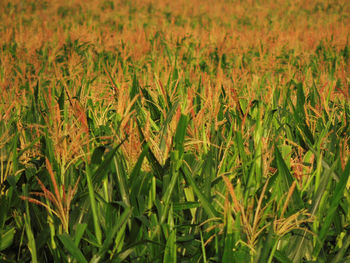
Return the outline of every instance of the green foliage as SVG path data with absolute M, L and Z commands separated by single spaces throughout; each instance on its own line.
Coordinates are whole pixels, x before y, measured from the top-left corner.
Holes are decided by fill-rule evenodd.
M 348 42 L 349 4 L 340 0 L 330 4 L 326 1 L 303 4 L 292 1 L 220 1 L 181 1 L 176 5 L 171 1 L 160 1 L 155 4 L 142 1 L 75 1 L 69 2 L 19 1 L 0 1 L 0 262 L 344 262 L 350 261 L 350 198 L 349 189 L 350 163 L 349 46 Z

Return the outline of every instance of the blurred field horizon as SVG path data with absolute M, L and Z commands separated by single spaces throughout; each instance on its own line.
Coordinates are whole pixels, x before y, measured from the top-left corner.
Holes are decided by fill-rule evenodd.
M 209 1 L 128 0 L 108 1 L 60 1 L 2 0 L 0 6 L 0 262 L 346 262 L 350 261 L 350 104 L 350 4 L 347 0 L 288 1 L 276 0 L 246 1 L 227 0 Z

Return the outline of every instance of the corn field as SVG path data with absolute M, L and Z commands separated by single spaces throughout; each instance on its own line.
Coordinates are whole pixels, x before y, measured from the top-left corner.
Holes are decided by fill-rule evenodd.
M 0 5 L 0 262 L 70 262 L 74 263 L 121 262 L 333 262 L 350 262 L 350 2 L 345 0 L 248 0 L 192 0 L 145 0 L 85 1 L 1 0 Z

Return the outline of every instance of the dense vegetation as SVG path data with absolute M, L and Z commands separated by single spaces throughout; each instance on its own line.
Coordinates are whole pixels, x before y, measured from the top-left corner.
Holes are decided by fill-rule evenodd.
M 221 1 L 140 1 L 82 1 L 2 0 L 0 7 L 0 262 L 307 262 L 350 262 L 350 180 L 350 48 L 349 44 L 350 4 L 347 0 L 297 1 L 293 0 Z

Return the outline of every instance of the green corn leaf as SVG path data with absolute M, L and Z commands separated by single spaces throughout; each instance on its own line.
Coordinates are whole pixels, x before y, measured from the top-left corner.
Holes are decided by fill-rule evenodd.
M 113 242 L 114 239 L 115 241 L 115 247 L 112 252 L 111 257 L 112 258 L 115 251 L 119 245 L 120 241 L 121 243 L 120 237 L 121 235 L 125 235 L 125 224 L 126 226 L 128 220 L 132 214 L 132 209 L 128 207 L 127 207 L 122 214 L 118 217 L 117 217 L 112 229 L 106 233 L 106 239 L 105 239 L 101 248 L 97 256 L 100 258 L 104 258 L 102 257 L 107 253 L 111 246 Z
M 87 224 L 85 223 L 81 224 L 77 224 L 75 234 L 74 242 L 75 246 L 77 246 L 78 248 L 81 239 L 84 234 L 85 231 L 87 227 Z
M 176 263 L 176 242 L 176 234 L 175 230 L 172 230 L 168 238 L 166 243 L 164 255 L 163 262 L 166 263 L 171 262 Z
M 128 206 L 130 206 L 129 190 L 128 183 L 127 184 L 128 180 L 125 170 L 126 172 L 126 168 L 124 163 L 122 159 L 123 158 L 122 156 L 118 156 L 118 158 L 114 157 L 114 162 L 118 184 L 121 196 L 122 196 L 122 201 Z
M 2 251 L 6 249 L 12 245 L 14 237 L 16 230 L 13 226 L 12 228 L 6 229 L 2 229 L 4 230 L 0 231 L 0 251 Z
M 107 153 L 103 161 L 98 168 L 93 174 L 91 177 L 92 182 L 96 187 L 96 185 L 100 185 L 108 173 L 107 172 L 110 168 L 109 164 L 110 165 L 116 153 L 119 148 L 124 142 L 126 140 L 125 138 L 122 142 L 117 145 L 114 149 Z
M 76 245 L 75 243 L 68 234 L 64 233 L 65 234 L 58 235 L 58 237 L 64 246 L 71 255 L 80 263 L 88 263 L 88 262 L 81 251 L 80 250 Z
M 129 181 L 131 185 L 130 187 L 131 189 L 135 189 L 139 187 L 133 184 L 136 180 L 136 179 L 140 174 L 141 169 L 143 161 L 146 156 L 149 149 L 149 145 L 147 144 L 146 143 L 143 147 L 143 149 L 134 167 L 130 175 L 130 177 Z M 133 194 L 133 191 L 132 192 Z
M 91 174 L 89 166 L 86 161 L 86 176 L 88 187 L 89 196 L 91 207 L 93 219 L 94 226 L 96 238 L 99 245 L 101 245 L 102 241 L 102 235 L 97 208 L 96 199 L 94 191 L 94 187 L 91 178 Z
M 185 137 L 188 120 L 189 119 L 186 115 L 181 115 L 178 124 L 176 131 L 175 138 L 175 150 L 171 154 L 171 159 L 172 163 L 171 168 L 171 178 L 169 184 L 165 186 L 166 190 L 162 199 L 164 202 L 165 208 L 164 206 L 163 212 L 161 218 L 161 223 L 163 223 L 166 217 L 166 214 L 169 207 L 170 198 L 176 185 L 179 174 L 179 170 L 182 165 L 184 149 L 184 137 Z
M 282 252 L 278 250 L 275 253 L 275 257 L 279 262 L 284 263 L 293 263 L 293 261 L 292 261 Z
M 235 238 L 233 232 L 234 234 L 234 220 L 231 211 L 227 210 L 229 211 L 226 211 L 227 216 L 226 229 L 226 233 L 224 241 L 224 246 L 223 253 L 222 262 L 229 262 L 234 256 L 234 252 Z
M 350 160 L 349 160 L 340 178 L 340 180 L 337 184 L 332 198 L 330 202 L 330 207 L 324 220 L 320 231 L 318 237 L 318 241 L 315 248 L 314 252 L 314 256 L 317 257 L 329 232 L 329 229 L 333 221 L 341 199 L 344 195 L 344 193 L 350 174 Z
M 185 137 L 186 131 L 187 126 L 189 121 L 189 117 L 185 115 L 181 114 L 177 127 L 175 135 L 175 140 L 174 145 L 175 143 L 175 149 L 180 151 L 180 154 L 183 154 L 184 144 Z
M 281 154 L 277 147 L 275 147 L 275 156 L 278 168 L 278 172 L 280 176 L 280 183 L 281 189 L 283 193 L 288 193 L 289 190 L 294 180 L 288 169 L 287 165 L 283 159 Z M 292 200 L 291 204 L 293 208 L 298 210 L 303 208 L 304 204 L 300 196 L 300 193 L 296 186 L 292 195 Z
M 30 216 L 29 204 L 28 200 L 25 200 L 25 209 L 26 213 L 22 216 L 24 216 L 24 222 L 25 230 L 27 235 L 28 241 L 28 248 L 30 252 L 32 260 L 33 263 L 37 263 L 38 261 L 36 244 L 34 236 L 32 229 Z M 22 185 L 22 191 L 26 197 L 27 195 L 28 197 L 28 186 L 26 185 Z
M 187 167 L 184 166 L 182 170 L 182 174 L 184 177 L 184 178 L 190 187 L 192 187 L 192 188 L 194 192 L 197 196 L 203 207 L 203 208 L 209 216 L 210 218 L 214 218 L 218 217 L 218 213 L 213 206 L 205 196 L 200 190 Z
M 131 99 L 135 97 L 135 96 L 139 94 L 139 87 L 140 87 L 136 74 L 134 74 L 133 77 L 132 86 L 130 92 L 130 97 Z
M 268 227 L 268 232 L 267 237 L 265 240 L 261 240 L 261 247 L 262 245 L 261 251 L 259 257 L 259 261 L 257 262 L 262 263 L 269 262 L 268 259 L 274 257 L 275 250 L 273 250 L 274 243 L 278 242 L 277 241 L 273 230 L 273 226 L 269 226 L 271 227 Z
M 100 147 L 96 147 L 93 151 L 91 158 L 91 164 L 97 165 L 102 163 L 103 162 L 103 158 L 102 160 L 105 150 L 106 150 L 104 146 L 98 146 Z
M 200 235 L 201 239 L 200 242 L 201 240 L 201 246 L 203 261 L 205 263 L 207 262 L 206 251 L 204 242 L 203 237 L 202 231 L 200 231 Z
M 332 167 L 326 170 L 323 174 L 316 193 L 312 201 L 312 206 L 310 210 L 311 215 L 314 216 L 318 213 L 317 212 L 324 209 L 321 204 L 321 200 L 324 198 L 328 198 L 327 185 L 329 184 L 331 176 L 336 166 L 335 162 Z M 304 231 L 301 235 L 296 236 L 296 237 L 290 245 L 293 249 L 290 254 L 294 262 L 300 262 L 305 255 L 308 251 L 307 243 L 311 244 L 308 238 L 310 235 L 308 232 Z M 323 223 L 323 218 L 321 222 L 316 216 L 316 221 L 317 219 L 322 226 Z M 323 206 L 328 205 L 324 201 Z

